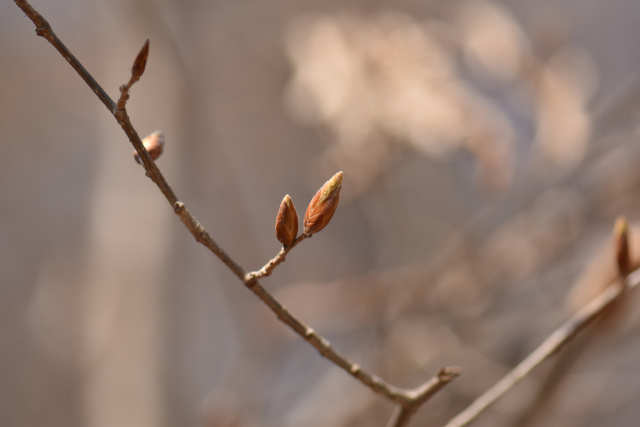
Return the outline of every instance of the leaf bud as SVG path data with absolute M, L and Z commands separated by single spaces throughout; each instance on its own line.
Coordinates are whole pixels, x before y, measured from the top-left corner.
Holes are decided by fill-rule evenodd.
M 286 195 L 281 203 L 278 214 L 277 215 L 275 228 L 277 239 L 286 247 L 290 246 L 297 236 L 298 230 L 298 219 L 296 209 L 289 195 Z
M 132 67 L 132 75 L 135 79 L 139 79 L 142 75 L 144 73 L 148 57 L 149 51 L 149 39 L 147 39 L 137 56 Z
M 629 233 L 627 220 L 623 215 L 617 218 L 614 228 L 614 240 L 616 261 L 619 273 L 622 276 L 627 276 L 631 271 L 631 261 L 629 243 Z
M 143 145 L 147 150 L 149 154 L 154 161 L 160 157 L 163 152 L 165 143 L 164 134 L 161 130 L 158 130 L 149 135 L 142 140 Z M 138 153 L 134 149 L 134 158 L 137 163 L 142 164 L 142 161 Z
M 342 187 L 343 171 L 337 173 L 320 188 L 311 201 L 306 211 L 304 222 L 305 233 L 311 235 L 320 231 L 329 223 L 333 216 L 338 205 L 340 193 Z

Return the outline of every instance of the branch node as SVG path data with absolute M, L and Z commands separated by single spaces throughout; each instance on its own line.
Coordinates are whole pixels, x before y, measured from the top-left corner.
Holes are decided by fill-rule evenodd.
M 52 28 L 50 26 L 47 22 L 46 24 L 40 27 L 36 28 L 36 34 L 41 37 L 45 37 L 46 39 L 46 32 Z
M 176 201 L 174 205 L 174 210 L 176 214 L 180 214 L 185 208 L 185 207 L 184 203 L 180 201 Z
M 305 334 L 304 334 L 306 338 L 309 338 L 315 334 L 315 331 L 311 328 L 310 327 L 306 329 Z
M 358 364 L 353 364 L 355 365 L 352 365 L 349 371 L 352 375 L 355 375 L 360 372 L 361 368 Z
M 331 344 L 326 338 L 319 336 L 318 337 L 320 344 L 325 350 L 330 348 L 331 346 Z

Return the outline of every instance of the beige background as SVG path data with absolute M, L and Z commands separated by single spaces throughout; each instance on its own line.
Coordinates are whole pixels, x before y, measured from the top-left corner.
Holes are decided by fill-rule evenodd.
M 345 172 L 341 204 L 329 227 L 298 247 L 265 283 L 291 309 L 351 358 L 399 387 L 416 387 L 444 365 L 462 365 L 465 373 L 417 414 L 413 425 L 441 425 L 507 372 L 568 316 L 564 296 L 601 244 L 608 240 L 616 214 L 639 218 L 638 84 L 640 3 L 634 0 L 473 3 L 442 1 L 349 2 L 148 0 L 33 1 L 63 41 L 113 98 L 128 77 L 132 62 L 147 36 L 152 42 L 145 76 L 134 87 L 127 111 L 141 136 L 162 128 L 168 144 L 158 164 L 180 198 L 223 247 L 246 268 L 258 269 L 280 250 L 273 228 L 280 200 L 289 193 L 301 216 L 316 189 L 338 169 Z M 57 52 L 34 32 L 34 26 L 12 2 L 0 3 L 0 426 L 153 426 L 164 425 L 345 426 L 385 425 L 393 406 L 359 384 L 286 329 L 226 268 L 191 237 L 132 156 L 131 146 L 113 118 Z M 638 325 L 630 319 L 591 345 L 537 425 L 588 426 L 633 425 L 640 416 Z M 480 426 L 512 425 L 531 400 L 549 363 L 478 420 Z

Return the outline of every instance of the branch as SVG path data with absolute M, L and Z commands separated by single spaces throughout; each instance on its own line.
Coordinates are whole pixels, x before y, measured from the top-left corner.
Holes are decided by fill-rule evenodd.
M 421 386 L 413 390 L 407 392 L 408 400 L 406 404 L 397 407 L 388 424 L 388 427 L 402 427 L 406 426 L 411 418 L 419 408 L 423 404 L 451 381 L 461 374 L 461 368 L 454 366 L 443 368 L 432 378 Z
M 313 236 L 306 233 L 303 233 L 294 240 L 291 245 L 283 247 L 276 257 L 271 260 L 263 267 L 259 270 L 249 273 L 244 278 L 245 282 L 251 282 L 260 278 L 270 275 L 273 271 L 280 263 L 284 262 L 287 254 L 304 239 L 312 237 Z
M 48 40 L 76 71 L 85 82 L 94 92 L 107 108 L 111 112 L 115 104 L 106 93 L 76 58 L 56 36 L 47 20 L 41 15 L 25 0 L 15 0 L 15 2 L 34 23 L 36 27 L 36 34 Z
M 330 342 L 292 314 L 256 280 L 270 274 L 277 265 L 284 261 L 287 253 L 296 245 L 326 224 L 333 212 L 327 217 L 322 225 L 316 224 L 317 230 L 302 234 L 288 247 L 283 248 L 279 254 L 259 271 L 248 273 L 217 244 L 206 230 L 190 213 L 184 204 L 178 198 L 163 176 L 144 146 L 132 124 L 124 107 L 128 96 L 128 91 L 133 83 L 138 80 L 144 68 L 139 65 L 145 61 L 148 54 L 148 41 L 135 60 L 130 81 L 121 87 L 121 96 L 117 105 L 105 92 L 89 73 L 56 36 L 48 22 L 25 0 L 13 0 L 36 25 L 36 33 L 45 38 L 57 49 L 96 94 L 119 123 L 140 156 L 147 174 L 159 188 L 176 213 L 196 240 L 208 248 L 253 292 L 273 311 L 278 318 L 319 351 L 322 356 L 328 359 L 375 392 L 401 405 L 402 415 L 396 426 L 404 426 L 415 410 L 460 373 L 460 369 L 455 367 L 445 368 L 435 377 L 417 389 L 409 390 L 399 388 L 366 371 L 333 348 Z
M 466 425 L 474 419 L 483 411 L 492 404 L 544 360 L 558 351 L 623 295 L 626 294 L 625 290 L 637 286 L 640 282 L 640 270 L 636 270 L 633 277 L 622 281 L 618 280 L 611 284 L 598 296 L 556 330 L 534 351 L 502 379 L 478 398 L 467 408 L 447 423 L 445 427 L 461 427 Z
M 126 102 L 129 98 L 129 91 L 133 84 L 138 81 L 144 72 L 149 52 L 149 39 L 147 39 L 135 60 L 132 69 L 132 74 L 128 83 L 120 87 L 121 95 L 116 105 L 115 105 L 113 113 L 116 114 L 118 110 L 124 110 Z

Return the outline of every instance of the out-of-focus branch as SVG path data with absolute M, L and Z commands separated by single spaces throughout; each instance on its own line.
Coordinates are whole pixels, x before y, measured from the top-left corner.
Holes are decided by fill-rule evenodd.
M 546 374 L 529 406 L 518 418 L 514 424 L 523 427 L 535 425 L 553 400 L 573 366 L 588 349 L 593 346 L 598 338 L 605 334 L 609 334 L 616 321 L 631 306 L 619 298 L 599 316 L 598 324 L 586 331 L 567 348 L 555 359 L 551 368 Z M 621 216 L 615 222 L 612 248 L 615 255 L 615 273 L 610 276 L 616 278 L 622 283 L 626 282 L 627 275 L 634 269 L 638 267 L 638 262 L 634 262 L 631 250 L 632 232 L 625 217 Z M 606 271 L 601 264 L 604 255 L 610 260 L 611 245 L 607 245 L 607 250 L 596 255 L 583 274 L 583 278 L 576 283 L 571 291 L 569 300 L 586 297 L 590 293 L 587 284 L 592 282 L 592 286 L 608 284 L 597 273 L 593 274 L 595 270 Z M 605 286 L 600 286 L 601 291 Z M 606 265 L 611 265 L 608 261 Z
M 617 280 L 611 284 L 599 295 L 556 330 L 534 351 L 502 379 L 478 398 L 467 408 L 447 423 L 445 427 L 461 427 L 467 425 L 489 406 L 493 403 L 543 361 L 558 351 L 571 340 L 583 329 L 591 323 L 601 314 L 624 294 L 626 289 L 636 287 L 640 282 L 640 269 L 631 274 L 625 281 Z
M 375 392 L 399 404 L 402 408 L 397 426 L 405 425 L 413 413 L 434 394 L 461 373 L 458 367 L 443 368 L 438 375 L 417 389 L 409 390 L 399 388 L 366 371 L 333 348 L 330 342 L 292 314 L 258 282 L 258 278 L 269 274 L 280 263 L 284 260 L 286 255 L 293 247 L 306 238 L 310 237 L 310 233 L 305 232 L 260 270 L 249 274 L 217 244 L 204 227 L 194 218 L 169 185 L 144 146 L 129 118 L 125 108 L 129 88 L 141 77 L 148 52 L 148 40 L 135 60 L 130 81 L 121 87 L 121 96 L 118 103 L 114 102 L 81 64 L 56 36 L 48 22 L 25 0 L 13 0 L 35 24 L 37 34 L 47 39 L 63 56 L 91 88 L 114 116 L 126 134 L 139 155 L 147 174 L 159 188 L 194 238 L 208 248 L 252 291 L 286 324 L 320 352 L 322 356 L 328 359 Z

